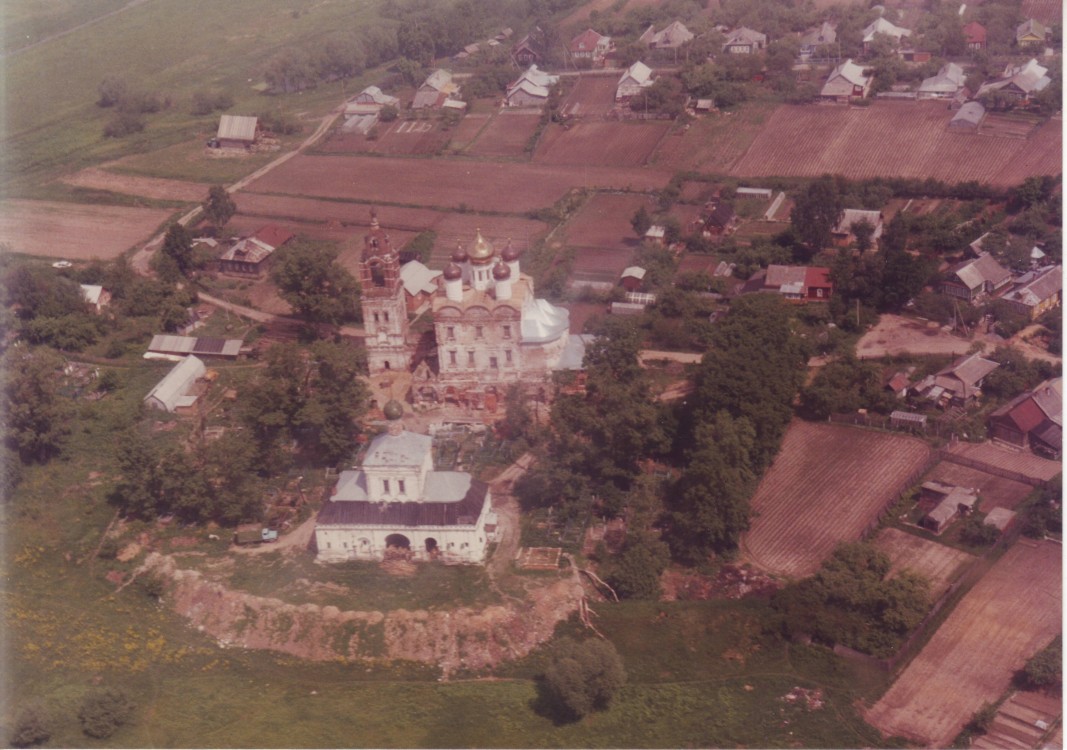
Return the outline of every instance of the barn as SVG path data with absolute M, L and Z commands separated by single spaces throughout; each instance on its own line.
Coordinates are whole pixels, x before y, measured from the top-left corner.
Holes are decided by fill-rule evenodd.
M 218 148 L 248 148 L 255 144 L 259 133 L 257 117 L 249 116 L 222 115 L 216 137 Z

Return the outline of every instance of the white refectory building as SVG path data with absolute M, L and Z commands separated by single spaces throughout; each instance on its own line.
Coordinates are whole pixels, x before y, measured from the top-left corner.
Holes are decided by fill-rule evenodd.
M 326 562 L 353 560 L 383 560 L 390 553 L 419 560 L 440 560 L 444 562 L 484 564 L 489 538 L 486 525 L 491 519 L 491 499 L 489 486 L 464 472 L 433 470 L 432 437 L 404 430 L 399 420 L 404 411 L 398 402 L 391 402 L 384 407 L 390 429 L 372 440 L 360 469 L 341 472 L 335 492 L 319 512 L 315 530 L 318 560 Z

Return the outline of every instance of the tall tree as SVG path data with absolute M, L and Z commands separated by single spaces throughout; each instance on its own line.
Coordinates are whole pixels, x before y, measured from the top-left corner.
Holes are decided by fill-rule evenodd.
M 594 711 L 606 709 L 617 691 L 625 684 L 626 674 L 620 657 L 612 644 L 604 640 L 592 639 L 580 642 L 565 638 L 558 641 L 544 674 L 544 684 L 550 694 L 558 703 L 568 718 L 580 718 Z
M 791 215 L 792 224 L 798 238 L 814 253 L 830 244 L 832 230 L 840 220 L 844 207 L 843 200 L 832 177 L 827 174 L 811 183 L 796 196 L 794 209 Z
M 281 295 L 293 308 L 296 313 L 310 322 L 336 324 L 346 320 L 358 320 L 360 315 L 359 284 L 353 276 L 336 262 L 338 250 L 330 245 L 301 238 L 275 251 L 277 256 L 271 275 Z
M 205 217 L 217 233 L 221 231 L 236 211 L 236 204 L 226 189 L 221 185 L 214 185 L 210 188 L 208 196 L 202 206 Z
M 6 375 L 3 391 L 3 412 L 0 416 L 0 431 L 7 446 L 17 453 L 24 463 L 45 462 L 59 453 L 70 431 L 71 404 L 60 392 L 64 362 L 61 357 L 45 349 L 28 349 L 21 347 L 9 349 L 3 359 L 0 368 Z
M 178 222 L 170 224 L 165 234 L 160 255 L 171 260 L 180 274 L 186 275 L 196 267 L 192 243 L 192 238 L 188 230 Z

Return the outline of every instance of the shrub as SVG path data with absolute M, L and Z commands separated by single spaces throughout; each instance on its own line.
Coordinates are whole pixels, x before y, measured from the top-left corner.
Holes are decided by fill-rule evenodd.
M 84 734 L 97 739 L 105 739 L 110 737 L 129 720 L 133 706 L 121 690 L 108 688 L 90 691 L 83 700 L 78 715 Z
M 10 737 L 10 742 L 13 747 L 20 748 L 31 747 L 49 741 L 51 733 L 41 712 L 34 708 L 27 708 L 21 712 Z
M 103 133 L 105 137 L 112 138 L 120 138 L 143 131 L 146 123 L 140 113 L 132 111 L 120 111 L 105 125 Z
M 961 528 L 960 534 L 960 538 L 966 543 L 973 546 L 987 546 L 993 544 L 997 539 L 999 535 L 999 531 L 993 526 L 985 523 L 977 517 L 973 516 L 967 519 Z
M 612 644 L 602 640 L 575 641 L 565 637 L 558 644 L 543 677 L 545 687 L 551 697 L 569 718 L 580 718 L 595 710 L 606 709 L 615 693 L 625 682 L 626 677 L 621 658 Z
M 1033 688 L 1041 688 L 1059 686 L 1062 682 L 1062 639 L 1058 636 L 1045 648 L 1032 657 L 1027 663 L 1023 671 L 1023 677 L 1027 686 Z
M 379 112 L 379 120 L 382 122 L 391 122 L 396 120 L 399 115 L 399 111 L 396 106 L 390 105 L 384 105 Z

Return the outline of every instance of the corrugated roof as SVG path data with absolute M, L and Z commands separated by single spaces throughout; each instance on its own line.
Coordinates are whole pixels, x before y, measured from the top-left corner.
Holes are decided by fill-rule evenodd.
M 985 107 L 976 101 L 971 101 L 966 103 L 958 110 L 950 121 L 950 125 L 968 124 L 977 127 L 981 122 L 985 115 Z
M 432 437 L 403 430 L 395 436 L 385 432 L 377 436 L 372 440 L 362 463 L 363 467 L 422 467 L 429 458 L 432 466 Z
M 726 36 L 726 41 L 723 46 L 724 48 L 735 45 L 750 45 L 754 46 L 767 43 L 767 35 L 743 26 L 730 32 Z
M 798 267 L 770 264 L 768 267 L 764 282 L 764 287 L 776 289 L 788 284 L 798 284 L 803 285 L 806 275 L 807 268 L 803 267 Z
M 469 486 L 463 497 L 457 501 L 449 502 L 412 501 L 406 502 L 381 503 L 366 501 L 331 500 L 325 503 L 320 511 L 316 521 L 316 526 L 384 526 L 402 528 L 468 526 L 475 526 L 479 518 L 488 507 L 488 484 L 476 479 L 469 479 Z M 432 472 L 427 475 L 427 487 L 431 478 Z M 362 472 L 345 472 L 345 474 L 362 474 Z
M 882 219 L 881 212 L 876 210 L 852 209 L 844 209 L 841 220 L 833 232 L 840 234 L 848 234 L 852 232 L 852 228 L 854 224 L 864 220 L 870 223 L 875 231 L 872 236 L 875 240 L 882 234 Z
M 869 42 L 873 41 L 875 35 L 880 33 L 885 34 L 898 40 L 903 37 L 911 36 L 911 29 L 899 27 L 883 18 L 880 17 L 866 27 L 863 31 L 863 42 Z
M 973 387 L 992 371 L 999 367 L 999 363 L 994 361 L 982 358 L 979 354 L 975 353 L 960 358 L 948 367 L 940 371 L 938 375 L 951 376 L 961 381 L 968 386 Z
M 253 142 L 255 138 L 258 118 L 253 116 L 222 115 L 216 137 L 219 139 L 238 140 Z
M 238 356 L 242 343 L 242 339 L 223 339 L 219 338 L 178 336 L 165 334 L 154 335 L 148 349 L 149 353 L 215 355 L 219 356 L 234 357 Z
M 1042 302 L 1055 296 L 1062 288 L 1062 271 L 1061 266 L 1056 266 L 1045 271 L 1032 281 L 1006 294 L 1005 299 L 1017 302 L 1030 307 L 1036 306 Z
M 828 86 L 837 79 L 842 80 L 854 86 L 866 87 L 870 80 L 870 76 L 864 75 L 862 66 L 853 63 L 851 59 L 847 59 L 836 67 L 834 69 L 828 78 L 826 85 Z M 826 88 L 824 85 L 824 95 L 826 95 Z

